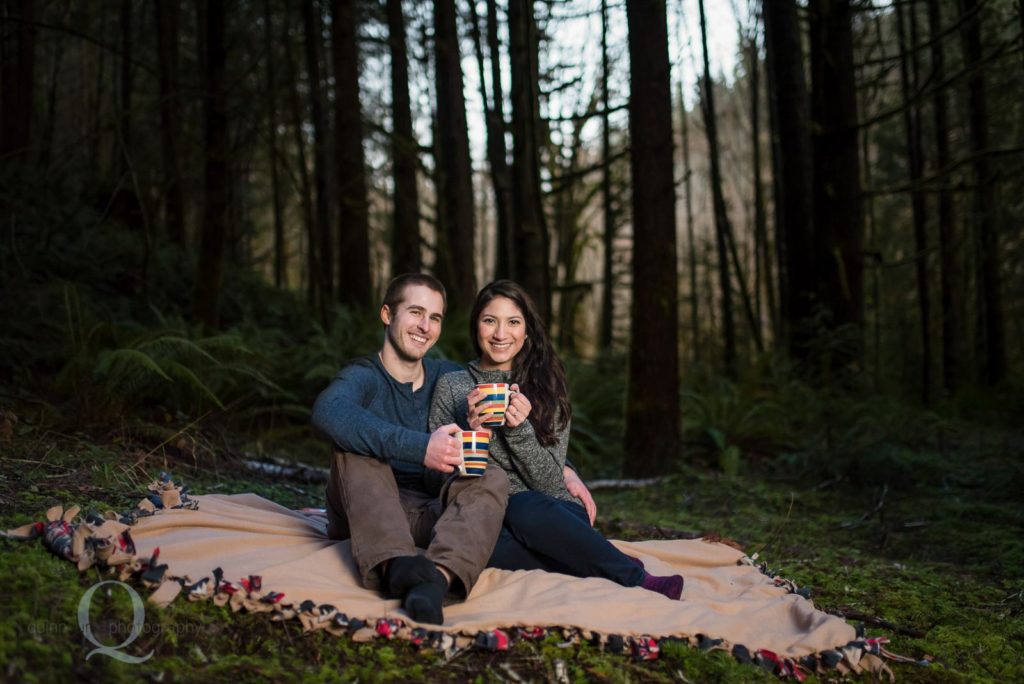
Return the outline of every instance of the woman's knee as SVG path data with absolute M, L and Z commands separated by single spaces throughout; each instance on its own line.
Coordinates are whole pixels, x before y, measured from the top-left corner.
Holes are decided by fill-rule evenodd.
M 514 494 L 509 497 L 505 517 L 505 526 L 521 539 L 533 532 L 550 529 L 554 517 L 560 514 L 558 501 L 547 495 L 533 490 Z
M 508 508 L 510 511 L 526 513 L 549 509 L 557 505 L 557 501 L 550 496 L 541 492 L 530 490 L 510 495 L 508 502 Z

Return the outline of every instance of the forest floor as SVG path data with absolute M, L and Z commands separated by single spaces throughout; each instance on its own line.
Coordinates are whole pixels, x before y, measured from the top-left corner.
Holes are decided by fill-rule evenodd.
M 734 540 L 800 585 L 812 587 L 815 605 L 866 624 L 868 634 L 892 637 L 891 651 L 931 661 L 931 665 L 891 664 L 899 681 L 1024 681 L 1024 509 L 1021 436 L 978 427 L 959 430 L 956 439 L 940 444 L 880 444 L 872 476 L 863 480 L 794 478 L 769 461 L 747 463 L 736 477 L 686 467 L 654 487 L 596 491 L 600 528 L 610 537 L 624 539 L 668 538 L 689 533 L 716 533 Z M 320 632 L 304 635 L 297 622 L 272 623 L 262 615 L 237 614 L 208 602 L 177 601 L 165 610 L 146 607 L 147 628 L 128 651 L 155 654 L 143 664 L 127 664 L 104 657 L 85 658 L 90 649 L 77 624 L 76 607 L 85 590 L 105 577 L 94 569 L 80 575 L 73 564 L 50 555 L 39 542 L 0 541 L 0 585 L 5 595 L 0 621 L 0 681 L 291 681 L 556 681 L 563 671 L 569 681 L 772 681 L 774 676 L 720 652 L 705 653 L 669 643 L 657 661 L 637 662 L 584 645 L 562 647 L 554 636 L 539 642 L 519 642 L 508 652 L 465 651 L 451 660 L 401 641 L 357 643 Z M 189 455 L 122 427 L 73 431 L 38 426 L 30 405 L 14 407 L 21 421 L 0 426 L 0 529 L 42 519 L 45 509 L 56 503 L 116 511 L 132 507 L 148 482 L 167 469 L 197 493 L 255 492 L 290 507 L 322 506 L 322 485 L 297 484 L 251 474 L 227 448 Z M 301 449 L 304 460 L 315 450 Z

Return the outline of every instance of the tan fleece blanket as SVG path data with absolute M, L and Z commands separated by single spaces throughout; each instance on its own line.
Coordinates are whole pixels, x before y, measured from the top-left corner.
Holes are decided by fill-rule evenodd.
M 817 610 L 811 602 L 778 586 L 756 568 L 739 563 L 744 554 L 727 545 L 696 540 L 613 542 L 624 551 L 641 559 L 654 574 L 681 573 L 686 580 L 681 602 L 640 588 L 625 588 L 602 578 L 583 579 L 539 571 L 485 570 L 467 600 L 445 607 L 445 631 L 469 633 L 501 627 L 574 627 L 608 634 L 688 637 L 699 634 L 755 649 L 767 649 L 785 657 L 797 657 L 840 647 L 855 639 L 855 629 L 841 619 Z M 141 520 L 131 529 L 140 557 L 146 558 L 159 546 L 161 563 L 168 563 L 170 575 L 198 580 L 221 566 L 226 580 L 235 581 L 253 575 L 262 575 L 262 590 L 285 593 L 284 603 L 298 604 L 306 600 L 334 606 L 352 618 L 398 617 L 409 623 L 396 600 L 387 600 L 360 586 L 348 543 L 327 540 L 323 522 L 252 494 L 195 496 L 199 510 L 169 510 Z

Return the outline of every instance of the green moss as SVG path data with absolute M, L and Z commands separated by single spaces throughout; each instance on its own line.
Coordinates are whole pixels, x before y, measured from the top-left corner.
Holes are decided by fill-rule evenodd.
M 924 635 L 868 624 L 868 634 L 891 636 L 891 651 L 935 661 L 929 668 L 893 664 L 900 681 L 1024 681 L 1024 534 L 1024 505 L 1018 499 L 1020 470 L 1006 459 L 1003 439 L 972 440 L 961 435 L 957 446 L 888 442 L 863 463 L 877 476 L 834 480 L 746 462 L 743 475 L 733 476 L 687 467 L 654 488 L 597 492 L 600 526 L 611 537 L 635 539 L 714 532 L 739 541 L 749 553 L 757 551 L 777 572 L 813 589 L 815 605 L 830 611 L 855 611 Z M 563 667 L 570 681 L 771 681 L 775 677 L 721 652 L 703 653 L 678 643 L 663 642 L 660 660 L 640 663 L 585 645 L 564 645 L 555 635 L 539 642 L 519 642 L 507 653 L 466 651 L 451 661 L 402 641 L 359 643 L 321 633 L 304 635 L 296 623 L 271 623 L 265 616 L 237 614 L 208 602 L 177 601 L 164 611 L 146 607 L 147 631 L 125 650 L 134 654 L 155 653 L 142 665 L 125 664 L 100 656 L 84 659 L 92 646 L 83 639 L 76 620 L 77 605 L 86 588 L 106 577 L 94 570 L 80 576 L 72 564 L 49 555 L 39 543 L 0 541 L 0 578 L 11 600 L 0 622 L 0 659 L 10 680 L 47 682 L 71 678 L 117 682 L 138 680 L 238 682 L 299 679 L 317 682 L 376 681 L 476 681 L 551 680 Z M 0 460 L 0 524 L 7 528 L 41 519 L 47 507 L 57 503 L 123 511 L 139 499 L 145 483 L 167 468 L 199 493 L 254 492 L 289 506 L 321 506 L 323 485 L 297 485 L 251 475 L 228 462 L 207 464 L 156 457 L 127 457 L 121 445 L 79 435 L 40 437 L 29 430 L 9 445 L 22 461 Z M 124 623 L 130 615 L 126 594 L 113 591 L 109 601 L 93 601 L 94 620 Z

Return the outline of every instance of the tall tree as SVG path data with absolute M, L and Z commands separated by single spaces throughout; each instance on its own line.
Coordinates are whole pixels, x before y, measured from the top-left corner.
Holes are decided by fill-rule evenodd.
M 318 47 L 322 41 L 319 9 L 314 0 L 305 0 L 302 5 L 307 68 L 314 137 L 313 146 L 313 171 L 315 194 L 315 223 L 317 250 L 317 301 L 322 324 L 326 327 L 328 323 L 328 303 L 331 298 L 333 279 L 333 260 L 332 232 L 329 222 L 329 203 L 327 181 L 327 146 L 328 136 L 321 76 L 320 56 Z
M 611 348 L 613 339 L 615 274 L 614 273 L 614 245 L 616 233 L 616 221 L 613 203 L 611 180 L 611 150 L 610 109 L 608 39 L 609 22 L 607 0 L 601 0 L 601 71 L 602 153 L 601 187 L 603 222 L 602 240 L 603 250 L 602 275 L 602 307 L 600 319 L 600 347 L 607 350 Z
M 52 64 L 42 131 L 39 143 L 39 168 L 49 172 L 52 157 L 55 151 L 54 146 L 54 138 L 56 131 L 56 123 L 58 116 L 58 94 L 62 89 L 61 72 L 68 42 L 63 40 L 57 42 L 52 54 Z M 65 12 L 70 11 L 70 1 L 58 11 Z
M 679 83 L 678 106 L 681 122 L 681 140 L 683 168 L 683 179 L 685 198 L 685 213 L 688 261 L 688 274 L 690 293 L 690 317 L 692 362 L 697 362 L 700 358 L 699 297 L 697 259 L 697 245 L 694 234 L 694 220 L 692 194 L 692 177 L 693 173 L 690 156 L 689 131 L 689 113 L 684 104 L 681 82 Z
M 304 282 L 306 288 L 307 302 L 311 309 L 316 309 L 319 278 L 319 269 L 317 251 L 317 236 L 313 204 L 312 190 L 307 161 L 303 108 L 300 96 L 299 71 L 293 53 L 291 12 L 287 12 L 283 24 L 282 42 L 285 47 L 284 51 L 286 71 L 290 85 L 289 96 L 290 122 L 293 134 L 299 180 L 295 184 L 299 197 L 305 231 L 305 267 L 300 270 L 300 281 Z M 325 308 L 320 308 L 321 322 L 326 328 L 327 322 Z
M 767 213 L 765 207 L 762 176 L 761 137 L 761 94 L 760 82 L 761 70 L 757 36 L 757 21 L 756 17 L 748 39 L 747 54 L 750 75 L 751 135 L 753 178 L 754 228 L 755 248 L 755 275 L 754 280 L 755 306 L 755 315 L 759 325 L 762 313 L 761 293 L 764 292 L 767 313 L 772 325 L 773 334 L 778 334 L 774 300 L 774 277 L 770 255 L 767 225 Z
M 964 299 L 959 291 L 962 278 L 959 251 L 960 243 L 954 221 L 953 192 L 939 192 L 937 199 L 938 228 L 940 248 L 940 292 L 942 325 L 942 370 L 943 386 L 946 391 L 954 391 L 958 383 L 962 348 L 960 327 L 966 322 L 963 307 Z M 935 88 L 932 105 L 936 160 L 935 165 L 938 170 L 946 169 L 950 162 L 947 92 L 945 88 Z M 932 78 L 937 84 L 945 81 L 945 59 L 943 42 L 940 38 L 942 31 L 940 0 L 928 0 L 929 31 L 931 46 Z
M 733 314 L 732 291 L 729 269 L 729 257 L 727 244 L 729 229 L 727 212 L 722 187 L 717 134 L 717 120 L 714 102 L 714 91 L 710 70 L 705 11 L 703 0 L 698 0 L 704 71 L 702 82 L 701 99 L 710 158 L 710 178 L 712 193 L 716 243 L 718 251 L 718 267 L 723 333 L 724 366 L 727 376 L 735 377 L 737 360 L 735 327 Z
M 920 104 L 911 94 L 919 89 L 915 6 L 911 4 L 908 10 L 910 17 L 910 43 L 908 48 L 903 7 L 895 7 L 897 23 L 897 35 L 900 57 L 900 67 L 904 125 L 911 191 L 911 204 L 915 243 L 915 268 L 918 298 L 922 357 L 921 362 L 921 398 L 923 403 L 928 403 L 931 393 L 931 349 L 930 298 L 927 265 L 928 251 L 926 226 L 927 218 L 924 192 L 921 186 L 924 168 Z
M 393 160 L 394 195 L 394 214 L 391 247 L 391 271 L 393 276 L 404 273 L 420 271 L 421 266 L 419 220 L 419 200 L 417 183 L 418 145 L 413 130 L 410 97 L 405 15 L 402 6 L 402 0 L 387 0 L 386 9 L 389 33 L 393 126 L 391 144 Z
M 216 328 L 218 324 L 223 254 L 228 212 L 228 124 L 226 110 L 225 75 L 226 51 L 225 9 L 223 0 L 198 0 L 203 6 L 198 15 L 205 18 L 202 31 L 203 39 L 204 153 L 205 159 L 204 182 L 204 202 L 194 311 L 197 319 L 207 330 Z
M 994 213 L 997 207 L 995 173 L 988 154 L 989 142 L 989 120 L 981 32 L 981 15 L 977 0 L 961 0 L 961 37 L 964 59 L 969 70 L 967 83 L 968 131 L 974 179 L 970 213 L 979 252 L 977 283 L 979 325 L 978 355 L 981 361 L 981 382 L 992 386 L 1004 378 L 1006 371 L 1006 360 L 999 252 L 999 239 Z
M 678 307 L 671 98 L 666 11 L 664 0 L 626 0 L 630 65 L 630 121 L 633 215 L 633 290 L 626 418 L 626 454 L 624 473 L 634 475 L 666 472 L 678 457 L 681 444 L 679 415 Z
M 515 246 L 513 242 L 515 218 L 511 171 L 508 164 L 505 134 L 508 130 L 505 112 L 505 99 L 502 74 L 500 41 L 498 31 L 498 13 L 496 0 L 487 0 L 487 38 L 492 88 L 492 113 L 494 124 L 497 128 L 494 145 L 494 156 L 501 159 L 492 170 L 503 207 L 499 205 L 500 217 L 498 227 L 498 243 L 500 251 L 496 258 L 496 276 L 511 276 Z
M 341 303 L 355 307 L 368 307 L 372 305 L 372 287 L 370 269 L 369 225 L 360 100 L 356 3 L 346 0 L 333 0 L 332 38 L 335 90 L 335 138 L 338 199 L 339 251 L 338 298 Z
M 497 25 L 497 12 L 495 0 L 487 0 L 487 40 L 489 56 L 491 88 L 489 94 L 486 83 L 484 51 L 480 33 L 477 2 L 469 2 L 472 20 L 471 31 L 476 54 L 481 98 L 484 106 L 487 156 L 495 198 L 496 220 L 496 244 L 494 269 L 496 278 L 506 278 L 511 275 L 510 266 L 512 245 L 511 240 L 514 223 L 514 217 L 511 179 L 506 157 L 507 153 L 505 141 L 506 125 L 504 111 L 504 98 L 501 71 L 501 56 Z
M 90 89 L 89 116 L 89 124 L 86 133 L 89 140 L 89 159 L 94 160 L 97 176 L 101 178 L 106 177 L 104 159 L 100 150 L 100 144 L 103 137 L 102 132 L 105 126 L 103 109 L 107 101 L 105 94 L 105 89 L 108 79 L 106 72 L 107 60 L 107 50 L 97 46 L 93 46 L 92 55 L 95 60 L 96 67 L 93 75 L 95 79 Z M 100 11 L 100 5 L 93 5 L 97 10 L 100 25 L 99 35 L 107 35 L 108 25 L 107 12 Z
M 828 359 L 831 366 L 838 367 L 859 362 L 863 353 L 863 220 L 858 137 L 858 124 L 853 50 L 852 13 L 851 0 L 809 0 L 812 93 L 811 106 L 813 131 L 815 268 L 819 298 L 828 318 L 827 323 L 833 330 L 844 329 L 845 344 Z
M 117 125 L 118 136 L 115 142 L 115 159 L 121 160 L 119 166 L 123 175 L 129 173 L 131 163 L 130 158 L 132 151 L 132 120 L 131 111 L 134 86 L 133 77 L 133 50 L 132 29 L 133 21 L 132 0 L 122 0 L 120 15 L 121 45 L 120 64 L 121 68 L 120 81 L 120 98 Z
M 511 90 L 513 145 L 513 194 L 516 217 L 514 228 L 512 275 L 532 296 L 543 319 L 550 322 L 551 306 L 551 294 L 549 256 L 549 237 L 542 204 L 539 152 L 541 146 L 541 125 L 539 111 L 538 41 L 532 0 L 510 0 L 508 10 L 511 70 Z
M 590 283 L 579 281 L 580 268 L 584 258 L 585 245 L 588 240 L 583 215 L 599 191 L 599 186 L 582 183 L 587 170 L 579 168 L 586 155 L 583 128 L 595 113 L 600 98 L 595 90 L 591 95 L 585 111 L 573 116 L 570 131 L 562 130 L 562 139 L 559 144 L 549 142 L 548 167 L 553 187 L 554 209 L 552 218 L 557 267 L 553 270 L 559 277 L 557 319 L 558 347 L 564 354 L 575 354 L 578 350 L 577 320 L 584 297 L 590 290 Z M 584 95 L 579 92 L 575 110 L 582 109 Z
M 439 162 L 441 213 L 443 220 L 438 225 L 437 271 L 448 290 L 450 303 L 460 309 L 469 309 L 476 295 L 475 268 L 474 196 L 458 33 L 454 0 L 434 0 L 435 45 Z
M 36 39 L 35 14 L 36 4 L 33 0 L 8 0 L 2 4 L 4 22 L 0 26 L 0 100 L 0 157 L 9 160 L 25 154 L 30 146 L 34 96 L 35 45 Z
M 812 176 L 809 103 L 804 72 L 804 57 L 799 17 L 795 0 L 762 0 L 762 12 L 765 30 L 766 61 L 772 137 L 774 208 L 779 271 L 780 313 L 782 342 L 792 359 L 806 358 L 811 328 L 809 324 L 815 297 L 815 278 L 810 250 L 812 245 Z
M 171 241 L 179 245 L 185 245 L 184 201 L 180 179 L 181 175 L 178 153 L 180 124 L 182 117 L 180 107 L 180 88 L 178 82 L 178 26 L 180 10 L 178 0 L 157 0 L 155 10 L 158 62 L 160 105 L 160 133 L 162 162 L 164 221 L 166 234 Z
M 264 0 L 264 41 L 266 76 L 266 115 L 268 155 L 268 164 L 270 168 L 272 208 L 273 219 L 274 253 L 273 266 L 275 287 L 283 287 L 286 283 L 286 252 L 282 202 L 278 172 L 277 111 L 275 60 L 273 53 L 274 46 L 272 24 L 271 0 Z

